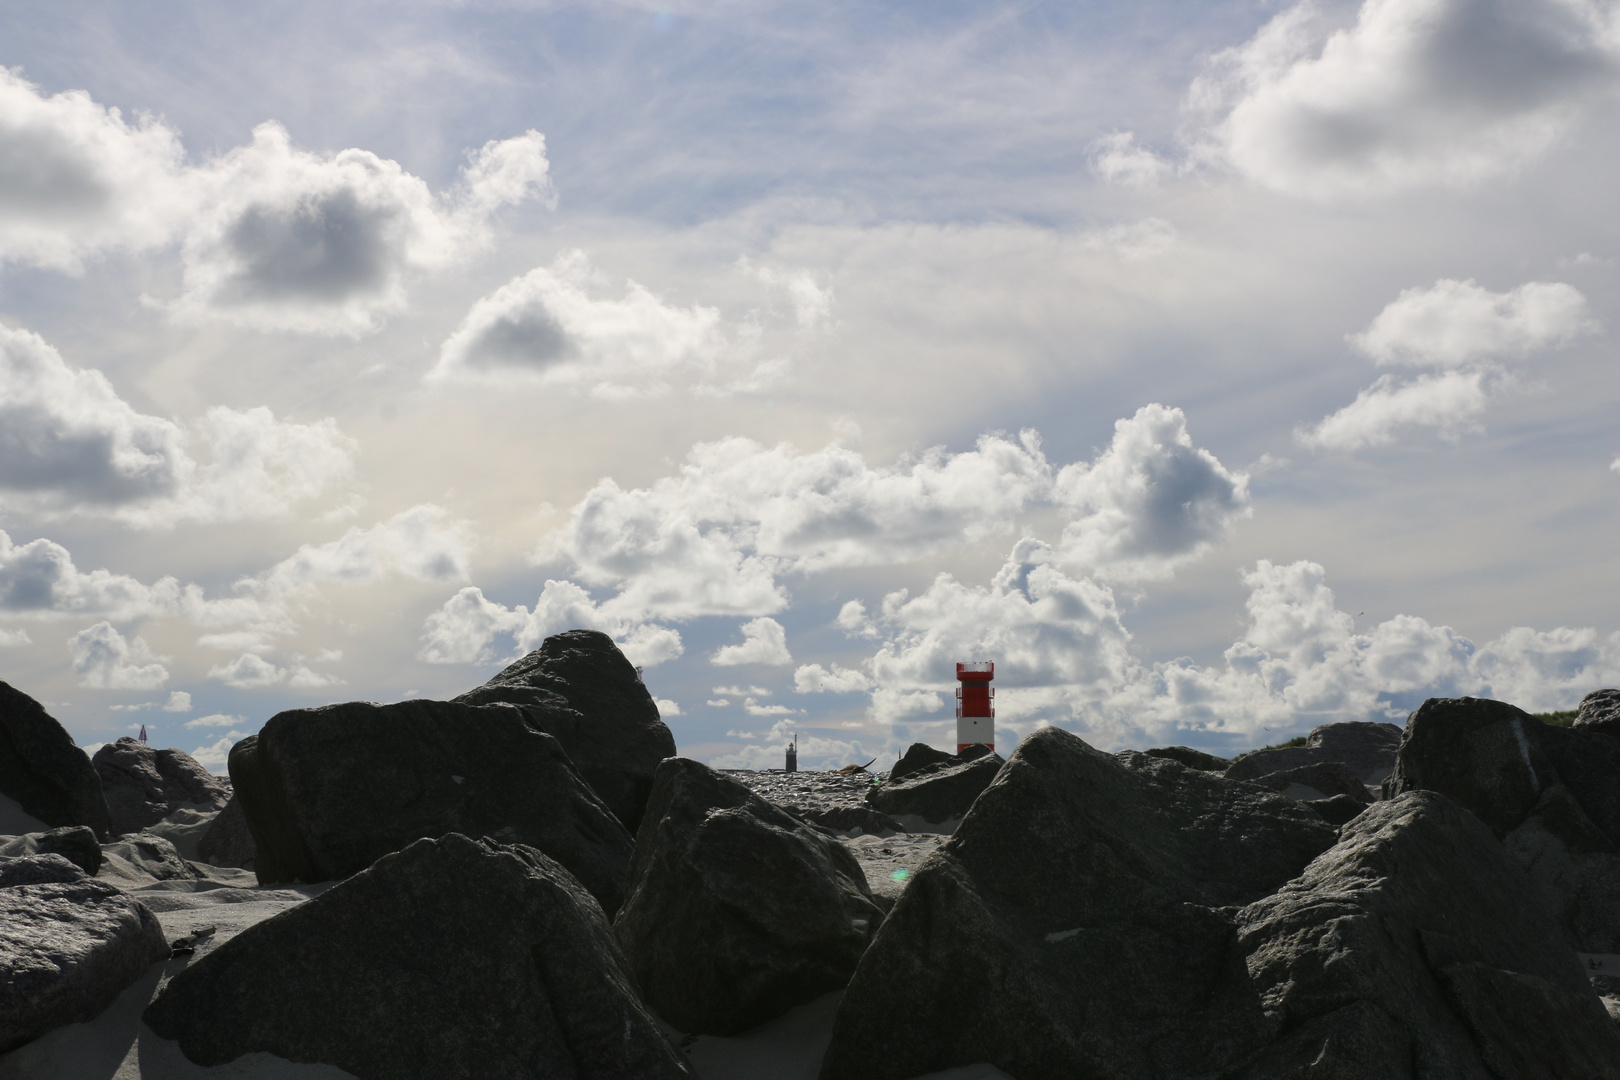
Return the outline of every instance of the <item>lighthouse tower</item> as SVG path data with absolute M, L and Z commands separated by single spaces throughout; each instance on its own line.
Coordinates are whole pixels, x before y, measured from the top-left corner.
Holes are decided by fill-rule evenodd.
M 994 751 L 994 689 L 989 685 L 994 676 L 994 664 L 990 662 L 956 663 L 956 676 L 960 684 L 957 690 L 957 734 L 958 754 L 973 744 L 982 744 Z

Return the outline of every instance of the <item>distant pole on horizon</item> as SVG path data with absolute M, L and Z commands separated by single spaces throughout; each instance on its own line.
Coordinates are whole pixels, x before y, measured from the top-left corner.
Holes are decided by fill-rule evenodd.
M 985 745 L 993 752 L 995 748 L 993 690 L 990 684 L 994 676 L 994 662 L 958 662 L 956 666 L 956 674 L 960 685 L 957 689 L 957 754 L 961 753 L 971 745 Z

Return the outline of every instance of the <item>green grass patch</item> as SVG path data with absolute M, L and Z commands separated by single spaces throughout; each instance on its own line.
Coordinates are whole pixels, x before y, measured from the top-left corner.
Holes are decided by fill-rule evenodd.
M 1572 725 L 1578 714 L 1577 710 L 1568 710 L 1533 714 L 1534 718 L 1550 726 L 1568 727 Z

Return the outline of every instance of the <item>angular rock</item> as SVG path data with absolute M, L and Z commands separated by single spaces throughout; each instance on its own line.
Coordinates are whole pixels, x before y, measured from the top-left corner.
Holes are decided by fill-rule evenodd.
M 1327 797 L 1344 796 L 1366 805 L 1373 800 L 1358 775 L 1347 765 L 1336 761 L 1301 766 L 1259 776 L 1253 781 L 1280 792 L 1286 791 L 1292 785 L 1302 785 L 1313 789 Z
M 214 819 L 198 843 L 198 857 L 201 862 L 215 866 L 254 869 L 255 844 L 240 799 L 233 793 L 231 799 Z
M 91 759 L 104 791 L 113 833 L 135 833 L 157 823 L 182 807 L 214 812 L 223 808 L 231 792 L 187 753 L 176 749 L 155 749 L 128 735 L 101 747 Z
M 1583 698 L 1579 705 L 1573 727 L 1620 739 L 1620 689 L 1607 688 L 1594 691 Z
M 966 759 L 953 757 L 949 763 L 942 763 L 917 770 L 897 783 L 892 781 L 873 788 L 867 796 L 867 801 L 876 809 L 892 817 L 913 815 L 936 825 L 965 814 L 974 801 L 994 780 L 1004 761 L 999 754 L 982 753 Z
M 1620 1037 L 1529 879 L 1478 818 L 1431 791 L 1413 791 L 1371 807 L 1341 831 L 1341 841 L 1279 890 L 1237 912 L 1239 943 L 1269 1018 L 1294 1033 L 1258 1057 L 1242 1080 L 1283 1075 L 1457 1077 L 1596 1077 L 1612 1075 L 1620 1056 Z M 1304 1047 L 1317 1049 L 1308 1073 L 1278 1073 L 1277 1058 L 1295 1056 Z
M 1059 728 L 1045 728 L 1024 739 L 942 849 L 916 872 L 864 957 L 841 1001 L 821 1080 L 907 1080 L 921 1073 L 986 1062 L 1021 1080 L 1069 1080 L 1074 1077 L 1153 1080 L 1173 1076 L 1212 1076 L 1243 1062 L 1278 1032 L 1248 980 L 1225 907 L 1257 900 L 1280 887 L 1335 841 L 1336 830 L 1303 805 L 1267 790 L 1138 753 L 1104 754 Z
M 54 883 L 68 883 L 83 880 L 87 877 L 83 870 L 59 854 L 36 854 L 17 857 L 0 857 L 0 888 L 8 888 L 17 886 Z
M 892 783 L 899 781 L 908 775 L 933 766 L 942 765 L 955 760 L 953 755 L 935 748 L 929 744 L 913 743 L 889 771 L 887 782 Z
M 141 904 L 103 881 L 86 879 L 0 888 L 0 1053 L 4 1053 L 60 1026 L 93 1019 L 152 964 L 169 957 L 169 948 L 157 918 Z
M 108 836 L 109 818 L 99 779 L 87 756 L 75 744 L 62 725 L 49 715 L 36 700 L 0 681 L 0 794 L 17 801 L 24 811 L 51 827 L 86 825 L 102 840 Z
M 1375 786 L 1381 783 L 1393 768 L 1402 737 L 1402 729 L 1395 724 L 1367 722 L 1343 722 L 1319 726 L 1308 733 L 1305 746 L 1259 750 L 1236 758 L 1225 773 L 1231 779 L 1252 780 L 1269 773 L 1321 763 L 1340 762 L 1348 766 L 1364 783 Z
M 1616 846 L 1620 848 L 1620 741 L 1587 728 L 1573 729 L 1538 724 L 1534 730 L 1535 740 L 1553 767 L 1559 782 L 1564 785 L 1589 818 Z
M 1145 750 L 1146 755 L 1177 761 L 1187 767 L 1203 771 L 1224 772 L 1233 764 L 1230 760 L 1185 746 L 1172 746 Z
M 249 928 L 176 975 L 144 1013 L 146 1022 L 199 1065 L 222 1065 L 248 1052 L 263 1051 L 294 1061 L 329 1063 L 366 1080 L 549 1080 L 555 1076 L 591 1080 L 683 1078 L 690 1075 L 640 1000 L 600 906 L 569 872 L 537 850 L 452 835 L 417 841 L 308 901 Z
M 684 1032 L 729 1035 L 751 1028 L 846 984 L 882 917 L 857 861 L 844 846 L 704 765 L 681 757 L 661 762 L 638 836 L 626 901 L 613 928 L 648 1003 L 667 1021 Z
M 850 832 L 857 829 L 867 835 L 880 835 L 906 832 L 904 826 L 888 815 L 866 806 L 840 806 L 823 809 L 793 806 L 785 808 L 807 822 L 838 832 Z
M 541 646 L 478 687 L 453 699 L 459 703 L 477 705 L 505 702 L 527 708 L 532 725 L 558 739 L 581 775 L 632 834 L 637 830 L 658 762 L 677 753 L 674 740 L 637 671 L 607 635 L 597 631 L 575 630 L 546 638 Z
M 231 749 L 228 765 L 255 843 L 255 872 L 262 884 L 296 881 L 315 882 L 346 877 L 418 839 L 454 832 L 535 846 L 567 867 L 611 913 L 621 901 L 632 848 L 630 835 L 577 772 L 557 739 L 528 725 L 525 710 L 507 705 L 481 706 L 418 700 L 390 704 L 350 703 L 281 712 Z
M 104 857 L 94 833 L 88 826 L 69 826 L 12 838 L 0 844 L 0 856 L 16 856 L 53 853 L 64 857 L 91 876 L 98 874 Z
M 122 836 L 101 846 L 103 862 L 98 874 L 104 878 L 115 878 L 129 883 L 144 884 L 147 877 L 159 881 L 174 880 L 199 880 L 203 876 L 198 869 L 182 857 L 167 838 L 148 833 L 136 833 Z
M 1336 826 L 1345 824 L 1361 813 L 1369 803 L 1344 795 L 1336 795 L 1325 799 L 1308 799 L 1302 801 L 1326 821 Z
M 1593 822 L 1562 783 L 1549 786 L 1525 821 L 1502 838 L 1505 849 L 1522 865 L 1541 889 L 1546 906 L 1556 916 L 1568 943 L 1578 951 L 1600 953 L 1620 952 L 1620 856 L 1606 835 Z
M 1410 790 L 1435 790 L 1477 815 L 1500 836 L 1521 824 L 1538 802 L 1543 791 L 1558 780 L 1552 765 L 1543 751 L 1538 736 L 1544 726 L 1528 714 L 1505 702 L 1467 697 L 1450 699 L 1429 698 L 1409 717 L 1394 770 L 1382 786 L 1386 799 Z

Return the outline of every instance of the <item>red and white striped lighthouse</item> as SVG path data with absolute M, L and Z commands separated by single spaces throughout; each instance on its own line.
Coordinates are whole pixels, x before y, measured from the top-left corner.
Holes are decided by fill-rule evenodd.
M 957 729 L 958 753 L 975 744 L 982 744 L 994 751 L 994 689 L 989 685 L 994 676 L 994 662 L 956 663 L 956 675 L 960 685 L 957 690 Z

